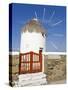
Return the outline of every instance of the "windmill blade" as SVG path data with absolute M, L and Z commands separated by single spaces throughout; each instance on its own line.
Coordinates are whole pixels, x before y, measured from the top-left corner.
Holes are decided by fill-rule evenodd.
M 37 14 L 35 10 L 35 16 L 37 20 Z
M 44 22 L 45 10 L 45 9 L 44 7 L 43 16 L 42 21 Z
M 49 20 L 50 23 L 52 19 L 55 13 L 55 12 L 54 10 Z
M 43 22 L 46 23 L 51 26 L 50 22 L 51 23 L 53 22 L 51 22 L 54 16 L 55 12 L 54 10 L 50 18 L 48 18 L 50 19 Z
M 62 20 L 61 20 L 53 24 L 51 25 L 54 26 L 58 25 L 64 21 Z
M 60 37 L 64 37 L 64 35 L 62 34 L 51 34 L 54 36 Z
M 58 50 L 58 48 L 55 44 L 55 43 L 51 41 L 52 46 L 57 50 Z

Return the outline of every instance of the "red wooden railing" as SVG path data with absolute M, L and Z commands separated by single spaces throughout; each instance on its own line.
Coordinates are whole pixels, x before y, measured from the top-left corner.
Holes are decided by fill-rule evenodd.
M 42 71 L 42 51 L 40 49 L 39 54 L 31 51 L 32 52 L 24 53 L 20 53 L 20 57 L 19 70 L 19 74 L 27 73 L 31 73 L 40 72 Z

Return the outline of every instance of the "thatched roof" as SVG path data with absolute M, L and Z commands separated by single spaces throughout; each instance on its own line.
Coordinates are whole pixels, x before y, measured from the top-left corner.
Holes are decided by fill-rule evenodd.
M 36 33 L 40 32 L 44 34 L 46 34 L 46 31 L 43 27 L 39 20 L 35 19 L 30 20 L 27 24 L 26 22 L 26 25 L 22 28 L 22 32 L 27 32 L 25 31 L 32 32 L 38 32 Z

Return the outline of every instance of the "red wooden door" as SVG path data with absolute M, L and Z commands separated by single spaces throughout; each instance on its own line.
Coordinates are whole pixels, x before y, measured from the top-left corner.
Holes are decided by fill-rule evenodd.
M 20 54 L 20 61 L 19 70 L 19 74 L 27 73 L 31 73 L 40 72 L 42 71 L 42 53 L 41 52 L 38 54 L 33 52 L 29 52 L 29 53 Z

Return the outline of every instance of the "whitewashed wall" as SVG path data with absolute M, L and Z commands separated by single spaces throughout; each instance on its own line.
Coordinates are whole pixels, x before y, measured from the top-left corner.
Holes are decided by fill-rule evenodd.
M 21 33 L 21 40 L 20 49 L 20 53 L 25 53 L 31 51 L 38 52 L 40 48 L 43 48 L 43 51 L 45 51 L 45 46 L 46 48 L 45 43 L 45 37 L 43 37 L 41 33 L 31 32 L 33 33 L 31 33 L 27 31 L 28 32 L 25 32 Z

